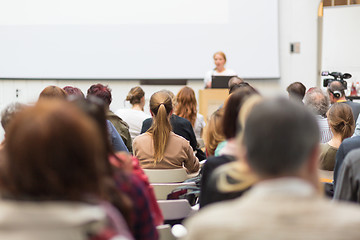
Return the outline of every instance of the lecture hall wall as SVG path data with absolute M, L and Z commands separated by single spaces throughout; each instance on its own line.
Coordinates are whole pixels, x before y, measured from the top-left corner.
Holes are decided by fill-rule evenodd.
M 317 85 L 317 17 L 320 0 L 279 0 L 279 25 L 280 67 L 281 78 L 277 80 L 258 80 L 248 81 L 266 95 L 286 94 L 285 88 L 292 82 L 301 81 L 308 87 Z M 2 80 L 0 83 L 0 108 L 2 109 L 8 104 L 15 101 L 27 103 L 36 101 L 39 94 L 43 88 L 49 85 L 56 85 L 62 87 L 68 85 L 77 86 L 85 92 L 90 85 L 98 82 L 82 80 L 75 81 L 57 80 Z M 111 106 L 113 110 L 129 106 L 124 100 L 131 87 L 139 84 L 138 81 L 123 81 L 100 81 L 104 84 L 109 85 L 112 90 L 113 96 L 113 102 Z M 166 88 L 176 93 L 182 86 L 142 86 L 146 93 L 146 100 L 148 101 L 152 93 L 160 89 Z M 189 80 L 187 85 L 193 88 L 197 92 L 203 88 L 203 81 Z M 300 42 L 300 53 L 294 54 L 290 54 L 290 42 Z M 146 111 L 148 111 L 148 106 L 146 106 Z

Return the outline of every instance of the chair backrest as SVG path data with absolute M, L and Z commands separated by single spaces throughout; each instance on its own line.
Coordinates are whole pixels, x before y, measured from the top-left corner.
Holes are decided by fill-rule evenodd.
M 176 200 L 158 200 L 158 203 L 164 217 L 164 220 L 171 220 L 184 219 L 190 216 L 196 212 L 190 205 L 188 201 L 185 199 L 180 199 Z
M 170 225 L 168 224 L 163 224 L 165 225 L 160 225 L 156 227 L 159 234 L 159 240 L 176 240 L 176 239 L 172 233 L 172 230 Z
M 177 183 L 182 182 L 188 178 L 187 171 L 183 168 L 180 168 L 176 169 L 143 169 L 145 173 L 148 177 L 150 183 Z
M 151 185 L 153 186 L 155 195 L 157 200 L 165 200 L 167 199 L 167 195 L 173 191 L 176 188 L 180 187 L 193 186 L 195 187 L 197 185 L 193 182 L 188 182 L 184 183 L 152 183 Z

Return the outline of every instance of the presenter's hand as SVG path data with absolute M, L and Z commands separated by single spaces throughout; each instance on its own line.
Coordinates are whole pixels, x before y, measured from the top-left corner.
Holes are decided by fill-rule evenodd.
M 211 88 L 211 82 L 208 82 L 205 87 L 206 88 Z

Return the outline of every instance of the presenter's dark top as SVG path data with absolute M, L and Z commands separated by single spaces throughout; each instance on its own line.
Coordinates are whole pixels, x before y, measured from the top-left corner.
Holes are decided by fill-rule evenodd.
M 170 123 L 172 127 L 172 130 L 174 133 L 183 137 L 187 140 L 189 141 L 190 145 L 193 149 L 193 150 L 197 152 L 196 155 L 200 161 L 206 158 L 205 154 L 199 149 L 197 149 L 197 142 L 195 134 L 193 130 L 193 128 L 190 122 L 186 119 L 173 114 L 170 118 Z M 147 118 L 149 119 L 144 120 L 142 125 L 141 134 L 145 132 L 151 127 L 153 119 L 151 118 Z

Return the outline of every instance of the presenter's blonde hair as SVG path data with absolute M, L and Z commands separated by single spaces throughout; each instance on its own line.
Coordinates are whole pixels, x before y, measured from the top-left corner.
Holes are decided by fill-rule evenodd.
M 219 52 L 215 52 L 213 56 L 214 60 L 215 58 L 215 56 L 218 55 L 222 56 L 224 59 L 226 64 L 226 60 L 227 61 L 225 53 L 221 51 L 217 51 Z

